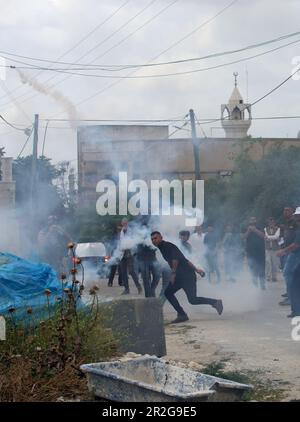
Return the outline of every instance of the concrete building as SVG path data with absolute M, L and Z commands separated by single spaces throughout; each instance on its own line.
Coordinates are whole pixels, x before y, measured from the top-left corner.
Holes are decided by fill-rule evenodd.
M 78 129 L 77 139 L 78 145 L 78 190 L 80 203 L 95 204 L 97 196 L 96 185 L 102 179 L 117 179 L 119 171 L 126 171 L 129 179 L 142 179 L 148 182 L 154 179 L 179 179 L 183 180 L 195 178 L 193 145 L 191 138 L 169 139 L 169 126 L 133 125 L 100 125 L 96 126 L 83 126 Z M 196 138 L 199 145 L 201 179 L 230 176 L 235 170 L 235 158 L 242 152 L 247 150 L 251 157 L 258 160 L 274 146 L 300 146 L 300 138 L 252 138 L 246 134 L 251 124 L 251 104 L 245 104 L 237 86 L 237 76 L 235 72 L 235 85 L 228 103 L 221 106 L 222 117 L 221 121 L 226 136 L 222 138 Z
M 0 230 L 1 234 L 0 239 L 0 251 L 4 252 L 8 252 L 16 254 L 20 254 L 21 248 L 19 222 L 15 212 L 15 183 L 12 178 L 12 163 L 13 159 L 10 157 L 1 157 L 0 162 Z

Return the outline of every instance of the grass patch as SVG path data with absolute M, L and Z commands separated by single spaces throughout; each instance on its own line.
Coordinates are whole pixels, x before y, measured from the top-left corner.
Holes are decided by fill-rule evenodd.
M 257 401 L 261 402 L 266 401 L 280 401 L 284 396 L 284 390 L 279 389 L 274 387 L 269 381 L 262 381 L 258 376 L 258 372 L 246 371 L 241 372 L 239 371 L 228 371 L 224 369 L 225 367 L 226 361 L 217 361 L 209 364 L 200 371 L 206 374 L 226 379 L 240 383 L 245 384 L 249 384 L 253 386 L 253 389 L 245 392 L 242 398 L 242 401 Z

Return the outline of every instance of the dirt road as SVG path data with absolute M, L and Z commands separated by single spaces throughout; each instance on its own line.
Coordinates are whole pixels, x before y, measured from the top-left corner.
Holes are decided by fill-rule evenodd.
M 254 371 L 260 374 L 261 379 L 272 381 L 272 385 L 284 390 L 286 396 L 285 400 L 300 400 L 300 341 L 292 341 L 291 332 L 293 327 L 290 319 L 286 317 L 290 310 L 289 307 L 278 306 L 284 288 L 283 281 L 275 283 L 268 283 L 266 292 L 255 289 L 248 283 L 245 287 L 228 285 L 221 287 L 201 285 L 201 296 L 208 295 L 224 297 L 224 312 L 222 316 L 218 316 L 214 310 L 204 306 L 186 306 L 190 319 L 188 323 L 166 326 L 166 333 L 168 357 L 175 360 L 193 361 L 203 365 L 228 359 L 226 369 L 232 371 Z M 167 305 L 165 311 L 166 318 L 171 319 L 175 314 Z M 183 295 L 179 295 L 182 299 L 182 303 L 187 303 Z M 241 309 L 245 306 L 245 312 Z
M 165 328 L 167 347 L 167 358 L 177 361 L 186 362 L 195 362 L 205 366 L 211 363 L 226 360 L 226 370 L 235 371 L 254 371 L 259 374 L 260 378 L 276 388 L 283 389 L 285 396 L 284 400 L 300 400 L 300 341 L 294 341 L 291 337 L 292 326 L 290 319 L 286 317 L 290 311 L 290 307 L 283 307 L 278 305 L 284 290 L 284 284 L 282 280 L 276 283 L 267 283 L 267 291 L 262 291 L 252 285 L 249 280 L 245 279 L 236 284 L 223 282 L 219 285 L 211 285 L 205 280 L 198 280 L 198 295 L 222 298 L 224 302 L 224 313 L 219 317 L 215 310 L 207 306 L 192 306 L 188 304 L 184 293 L 180 292 L 177 296 L 188 314 L 190 319 L 187 323 L 172 325 L 167 324 L 177 315 L 167 302 L 164 306 Z M 115 297 L 120 295 L 122 288 L 118 287 L 109 288 L 101 283 L 100 295 Z

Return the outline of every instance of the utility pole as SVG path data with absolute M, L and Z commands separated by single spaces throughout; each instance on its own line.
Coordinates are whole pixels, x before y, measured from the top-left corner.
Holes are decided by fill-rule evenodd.
M 194 111 L 195 110 L 191 109 L 189 111 L 192 134 L 193 149 L 195 168 L 195 180 L 199 180 L 201 179 L 200 166 L 200 152 L 199 143 L 197 142 L 197 138 L 195 120 L 195 116 Z

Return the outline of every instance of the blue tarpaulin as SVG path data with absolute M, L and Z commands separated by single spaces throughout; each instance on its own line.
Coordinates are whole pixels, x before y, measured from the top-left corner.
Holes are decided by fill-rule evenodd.
M 45 289 L 49 289 L 51 293 L 48 299 L 51 306 L 56 302 L 56 297 L 61 296 L 62 290 L 61 283 L 58 279 L 55 271 L 49 265 L 42 263 L 34 263 L 11 254 L 5 253 L 0 253 L 0 315 L 5 315 L 11 307 L 16 308 L 16 315 L 20 315 L 28 308 L 45 308 L 47 305 L 47 299 L 45 295 Z

